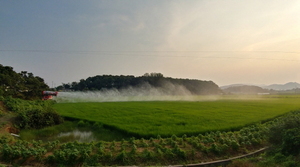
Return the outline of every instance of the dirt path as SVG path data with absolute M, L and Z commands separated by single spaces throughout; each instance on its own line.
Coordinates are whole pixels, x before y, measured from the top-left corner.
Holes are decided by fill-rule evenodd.
M 0 119 L 0 134 L 13 133 L 18 133 L 17 129 L 12 126 L 11 120 L 12 120 L 14 116 L 13 114 L 8 112 L 8 111 L 4 105 L 2 101 L 0 101 L 0 114 L 1 112 Z

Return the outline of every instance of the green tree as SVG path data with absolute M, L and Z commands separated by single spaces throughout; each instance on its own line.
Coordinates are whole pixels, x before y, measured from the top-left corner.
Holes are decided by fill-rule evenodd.
M 36 76 L 33 75 L 33 73 L 29 73 L 26 71 L 22 71 L 18 73 L 13 70 L 13 67 L 5 66 L 4 66 L 0 64 L 0 95 L 5 96 L 3 97 L 9 96 L 26 99 L 37 99 L 41 98 L 41 91 L 49 89 L 49 86 L 45 84 L 44 80 L 40 77 Z

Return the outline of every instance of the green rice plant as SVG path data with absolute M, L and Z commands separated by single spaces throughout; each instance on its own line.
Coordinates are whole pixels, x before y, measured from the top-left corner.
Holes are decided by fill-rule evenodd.
M 166 137 L 171 137 L 172 135 L 181 136 L 186 133 L 189 136 L 201 134 L 212 131 L 224 131 L 237 130 L 247 125 L 269 120 L 289 112 L 300 108 L 299 97 L 291 98 L 281 98 L 280 96 L 271 98 L 267 96 L 259 97 L 256 99 L 222 99 L 214 101 L 198 101 L 194 102 L 188 101 L 164 101 L 142 102 L 118 102 L 92 103 L 58 103 L 54 105 L 57 111 L 64 116 L 96 122 L 113 129 L 133 136 L 146 138 L 155 137 L 159 135 Z M 250 131 L 254 131 L 260 128 L 254 126 Z M 187 122 L 184 126 L 177 122 Z M 209 135 L 216 135 L 216 133 L 212 133 Z

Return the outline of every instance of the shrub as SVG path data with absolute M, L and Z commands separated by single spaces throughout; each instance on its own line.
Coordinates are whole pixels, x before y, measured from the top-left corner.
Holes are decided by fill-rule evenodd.
M 34 128 L 39 129 L 48 126 L 56 125 L 62 123 L 63 119 L 52 107 L 55 102 L 51 101 L 43 101 L 39 100 L 33 101 L 23 100 L 10 97 L 5 97 L 4 102 L 8 110 L 9 110 L 18 114 L 17 115 L 15 122 L 14 122 L 17 127 L 25 129 L 29 129 Z
M 269 141 L 273 146 L 277 147 L 285 154 L 297 154 L 300 152 L 296 149 L 295 151 L 295 148 L 299 148 L 300 144 L 300 116 L 300 112 L 298 111 L 299 112 L 294 112 L 288 115 L 281 120 L 276 121 L 274 124 L 270 129 L 269 134 Z
M 19 128 L 26 129 L 33 129 L 31 128 L 40 129 L 49 126 L 57 125 L 63 122 L 63 120 L 61 116 L 57 113 L 55 111 L 38 109 L 31 109 L 33 110 L 24 111 L 19 113 L 16 119 L 15 123 Z
M 85 122 L 82 120 L 80 120 L 77 124 L 78 127 L 84 127 L 85 126 Z
M 284 133 L 283 137 L 282 152 L 287 155 L 291 154 L 292 155 L 298 155 L 300 152 L 300 128 L 292 128 L 294 129 L 289 129 Z

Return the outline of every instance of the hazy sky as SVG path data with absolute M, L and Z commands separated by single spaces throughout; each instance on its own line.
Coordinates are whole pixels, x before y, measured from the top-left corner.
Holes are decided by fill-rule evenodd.
M 151 0 L 102 0 L 53 0 L 49 1 L 33 0 L 0 0 L 0 64 L 13 67 L 16 72 L 27 71 L 44 78 L 50 87 L 87 78 L 91 76 L 107 74 L 118 75 L 131 75 L 140 76 L 148 72 L 159 72 L 168 77 L 207 80 L 211 80 L 220 86 L 234 83 L 265 84 L 293 82 L 300 82 L 300 0 Z

